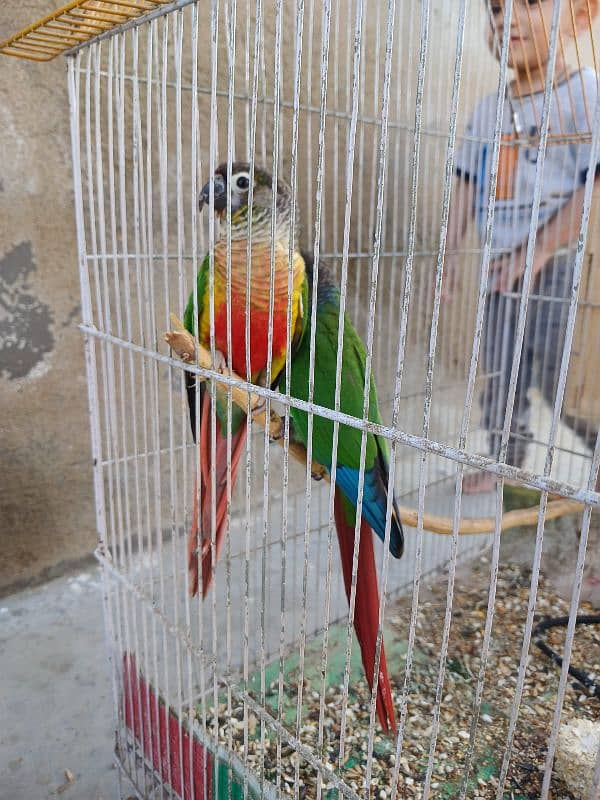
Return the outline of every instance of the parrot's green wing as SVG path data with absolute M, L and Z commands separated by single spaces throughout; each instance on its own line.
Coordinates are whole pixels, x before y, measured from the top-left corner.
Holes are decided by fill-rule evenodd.
M 320 274 L 316 321 L 313 402 L 328 408 L 334 408 L 337 361 L 339 313 L 339 291 L 331 279 L 324 265 L 320 265 Z M 363 406 L 366 352 L 361 340 L 349 319 L 345 315 L 340 392 L 340 412 L 362 419 Z M 307 309 L 305 330 L 294 354 L 290 383 L 290 393 L 299 399 L 308 400 L 308 382 L 310 359 L 310 310 Z M 330 466 L 333 443 L 333 421 L 316 415 L 313 419 L 313 456 L 321 465 Z M 341 424 L 338 441 L 338 463 L 358 469 L 360 464 L 361 430 Z M 308 436 L 308 417 L 305 412 L 294 409 L 292 413 L 295 435 L 305 443 Z M 371 378 L 370 387 L 369 420 L 377 423 L 381 422 L 375 384 Z M 369 434 L 367 440 L 366 460 L 365 465 L 368 470 L 375 462 L 379 449 L 374 436 Z
M 190 293 L 184 314 L 183 323 L 185 328 L 194 335 L 196 332 L 196 320 L 201 316 L 208 283 L 209 273 L 209 257 L 207 253 L 204 259 L 197 274 L 196 285 L 196 289 L 197 301 L 194 296 L 194 292 Z M 197 316 L 194 312 L 195 303 Z
M 335 406 L 335 396 L 340 308 L 339 290 L 327 268 L 321 264 L 319 268 L 316 315 L 313 401 L 319 405 L 332 410 Z M 388 446 L 383 437 L 368 433 L 366 439 L 363 488 L 363 515 L 379 536 L 384 539 L 387 502 L 388 464 Z M 346 314 L 343 321 L 344 334 L 340 381 L 340 412 L 359 419 L 363 417 L 366 352 L 364 345 Z M 340 423 L 338 435 L 336 481 L 350 501 L 356 505 L 360 480 L 360 461 L 362 430 Z M 310 356 L 310 321 L 293 358 L 290 379 L 290 394 L 299 399 L 308 400 Z M 318 415 L 313 415 L 312 457 L 329 470 L 332 466 L 334 421 Z M 308 440 L 308 415 L 304 410 L 292 408 L 290 413 L 293 423 L 293 437 L 307 446 Z M 398 511 L 394 502 L 392 512 L 393 520 L 390 550 L 397 558 L 402 554 L 403 540 Z M 381 423 L 375 380 L 370 376 L 368 420 Z M 312 282 L 312 271 L 308 269 L 309 278 Z
M 197 274 L 196 285 L 196 292 L 197 300 L 194 296 L 194 292 L 190 293 L 184 313 L 183 323 L 185 328 L 194 336 L 197 332 L 197 322 L 202 312 L 208 279 L 209 257 L 207 253 Z M 185 375 L 185 381 L 189 413 L 193 439 L 197 442 L 196 393 L 196 376 L 186 370 Z M 201 389 L 200 407 L 201 406 L 203 389 Z
M 334 502 L 334 515 L 347 597 L 351 598 L 353 581 L 356 581 L 354 623 L 368 684 L 373 689 L 379 625 L 379 594 L 371 528 L 385 542 L 388 504 L 388 462 L 386 440 L 371 433 L 367 433 L 364 469 L 361 477 L 360 462 L 362 430 L 340 423 L 338 436 Z M 325 267 L 320 265 L 318 279 L 314 344 L 314 402 L 330 410 L 335 407 L 339 323 L 341 311 L 339 290 Z M 340 411 L 361 420 L 363 416 L 365 381 L 366 349 L 348 317 L 344 316 L 340 382 Z M 309 322 L 292 360 L 290 394 L 297 398 L 308 400 L 311 337 Z M 384 649 L 382 645 L 378 669 L 376 710 L 384 731 L 396 731 L 395 714 Z M 319 415 L 313 415 L 312 458 L 332 471 L 334 421 Z M 403 534 L 397 506 L 392 496 L 389 526 L 389 550 L 398 559 L 403 553 Z M 290 408 L 294 438 L 308 445 L 308 414 L 300 409 Z M 375 382 L 370 378 L 368 420 L 379 423 L 380 419 Z M 355 573 L 354 556 L 356 548 L 356 520 L 360 484 L 362 488 L 361 518 L 359 527 L 358 562 Z M 313 271 L 307 270 L 311 283 Z

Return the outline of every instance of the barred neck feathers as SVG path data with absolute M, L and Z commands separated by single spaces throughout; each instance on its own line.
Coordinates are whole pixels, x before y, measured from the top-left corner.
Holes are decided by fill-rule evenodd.
M 252 242 L 259 242 L 270 241 L 272 228 L 272 207 L 254 204 L 252 212 L 252 221 L 251 234 Z M 290 202 L 278 195 L 275 226 L 275 240 L 279 242 L 289 242 L 291 215 Z M 248 207 L 244 206 L 233 213 L 231 221 L 231 241 L 246 240 L 248 235 Z M 294 229 L 294 240 L 296 239 L 296 233 Z
M 250 275 L 252 302 L 261 304 L 269 302 L 271 262 L 271 217 L 270 210 L 261 209 L 253 214 L 252 233 L 252 242 L 250 250 Z M 247 223 L 245 218 L 242 224 L 237 220 L 232 222 L 231 235 L 231 287 L 234 294 L 245 298 L 247 274 Z M 289 236 L 289 216 L 284 219 L 277 218 L 274 254 L 274 294 L 287 294 L 288 282 Z M 220 237 L 215 246 L 215 273 L 225 284 L 227 273 L 227 235 Z M 294 264 L 294 274 L 298 269 L 296 258 Z

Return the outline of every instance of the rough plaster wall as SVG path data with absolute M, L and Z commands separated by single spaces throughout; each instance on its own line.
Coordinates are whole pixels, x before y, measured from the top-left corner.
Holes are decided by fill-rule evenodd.
M 64 562 L 76 560 L 91 552 L 95 540 L 93 519 L 86 390 L 81 336 L 75 326 L 80 316 L 70 162 L 70 141 L 64 60 L 41 65 L 2 56 L 0 66 L 0 312 L 0 590 L 54 573 Z M 53 4 L 45 0 L 10 1 L 0 4 L 0 39 L 48 12 Z

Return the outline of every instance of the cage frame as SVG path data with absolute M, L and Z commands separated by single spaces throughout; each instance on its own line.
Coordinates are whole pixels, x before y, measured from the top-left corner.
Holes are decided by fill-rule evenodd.
M 580 586 L 592 508 L 600 505 L 600 495 L 594 488 L 594 475 L 600 463 L 600 445 L 596 446 L 587 487 L 577 487 L 564 482 L 552 480 L 548 475 L 532 475 L 497 460 L 473 454 L 464 447 L 453 447 L 431 440 L 426 433 L 421 436 L 412 435 L 392 427 L 359 421 L 340 412 L 289 398 L 283 398 L 279 392 L 254 385 L 205 366 L 187 365 L 183 368 L 189 372 L 222 385 L 251 391 L 267 400 L 276 400 L 330 418 L 339 423 L 382 434 L 392 444 L 408 445 L 422 453 L 445 457 L 457 465 L 457 486 L 465 466 L 482 469 L 502 479 L 513 480 L 539 490 L 542 494 L 539 510 L 535 514 L 537 521 L 536 553 L 534 559 L 535 571 L 539 572 L 544 521 L 548 518 L 548 494 L 554 494 L 583 505 L 582 533 L 575 573 L 575 581 L 570 618 L 574 618 L 577 609 L 578 581 Z M 86 250 L 84 239 L 83 201 L 81 185 L 75 179 L 76 215 L 82 284 L 82 330 L 85 335 L 85 348 L 91 416 L 98 422 L 101 406 L 98 387 L 92 388 L 97 380 L 95 342 L 111 344 L 132 352 L 150 356 L 160 363 L 182 369 L 181 363 L 177 359 L 157 353 L 149 354 L 147 349 L 100 330 L 94 324 L 91 306 L 89 285 L 85 288 L 83 275 L 87 275 L 87 265 L 84 261 Z M 141 16 L 130 19 L 121 25 L 92 35 L 75 46 L 57 50 L 52 56 L 65 53 L 69 58 L 70 97 L 75 95 L 74 76 L 71 59 L 80 51 L 116 34 L 145 24 L 158 17 L 180 9 L 190 4 L 194 0 L 179 0 L 169 3 L 164 0 L 144 0 L 158 4 L 155 9 L 145 9 Z M 103 574 L 109 574 L 120 581 L 124 580 L 112 563 L 105 546 L 106 536 L 104 492 L 101 466 L 97 466 L 94 472 L 96 507 L 100 540 L 97 555 L 103 567 Z M 91 8 L 85 5 L 91 0 L 78 0 L 31 26 L 0 45 L 0 52 L 45 61 L 38 45 L 32 44 L 30 53 L 14 53 L 14 44 L 66 11 L 80 7 Z M 585 186 L 584 210 L 581 221 L 575 271 L 580 276 L 583 264 L 583 243 L 586 237 L 586 227 L 589 222 L 593 180 L 588 176 Z M 536 185 L 535 212 L 532 218 L 528 240 L 526 280 L 530 280 L 536 233 L 534 219 L 540 207 L 541 176 Z M 565 346 L 561 376 L 560 393 L 564 393 L 569 352 L 575 324 L 575 304 L 572 304 L 568 327 L 569 344 Z M 600 100 L 594 112 L 594 134 L 592 138 L 592 152 L 595 158 L 600 152 Z M 231 682 L 230 689 L 251 706 L 253 710 L 264 718 L 265 712 L 252 697 Z M 502 529 L 501 512 L 497 504 L 494 537 L 494 563 L 497 570 L 499 552 L 499 536 Z M 94 460 L 101 459 L 101 431 L 92 424 L 92 447 Z M 548 763 L 551 768 L 551 752 L 556 743 L 560 713 L 558 708 L 549 743 Z M 458 542 L 460 505 L 457 506 L 453 520 L 452 529 L 453 542 Z M 73 141 L 78 138 L 76 110 L 71 108 L 71 121 Z M 443 260 L 443 246 L 438 254 L 436 281 L 441 282 Z M 81 157 L 73 144 L 73 168 L 81 170 Z M 566 685 L 568 660 L 566 656 L 561 676 L 562 692 Z M 573 643 L 574 623 L 568 627 L 567 652 Z M 422 530 L 424 513 L 423 502 L 420 497 L 418 527 Z M 359 797 L 346 786 L 337 785 L 346 797 Z M 520 317 L 519 337 L 523 343 L 525 312 Z M 544 777 L 544 791 L 546 796 L 549 788 L 550 772 L 548 768 Z M 526 650 L 524 650 L 519 669 L 519 679 L 524 675 Z M 547 141 L 543 128 L 540 143 L 540 153 L 544 153 Z M 310 759 L 314 756 L 307 750 L 303 752 L 301 743 L 294 742 L 301 754 Z M 422 23 L 426 31 L 428 6 L 424 4 Z M 506 77 L 506 59 L 507 47 L 504 43 L 502 68 Z M 549 98 L 552 85 L 549 81 L 544 105 L 549 108 Z M 492 194 L 490 190 L 489 225 L 493 219 Z M 550 45 L 552 52 L 556 55 L 557 39 L 555 35 Z M 516 376 L 514 368 L 511 377 L 513 401 Z M 483 261 L 489 263 L 489 252 L 484 249 Z M 421 50 L 421 63 L 425 65 L 426 51 Z M 271 718 L 268 724 L 281 727 L 275 718 Z M 527 632 L 531 637 L 532 608 Z M 426 790 L 431 780 L 430 769 L 426 779 Z M 135 585 L 129 584 L 127 588 L 135 593 Z M 505 778 L 508 761 L 502 768 Z M 434 357 L 435 342 L 429 356 Z M 295 740 L 286 732 L 289 743 Z M 330 779 L 340 782 L 333 773 Z M 449 197 L 443 201 L 446 210 Z M 451 151 L 447 163 L 452 164 Z M 511 722 L 514 734 L 515 717 Z M 509 434 L 505 426 L 504 438 Z M 323 764 L 318 764 L 319 770 L 323 770 Z M 558 419 L 555 408 L 555 424 Z M 92 10 L 101 10 L 95 5 Z M 500 140 L 496 136 L 495 145 Z M 118 708 L 118 698 L 114 705 Z

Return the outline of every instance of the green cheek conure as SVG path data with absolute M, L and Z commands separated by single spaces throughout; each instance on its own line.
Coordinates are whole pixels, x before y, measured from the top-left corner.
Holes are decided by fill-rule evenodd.
M 231 171 L 231 218 L 223 220 L 231 227 L 231 337 L 227 336 L 226 238 L 223 234 L 214 247 L 214 335 L 216 348 L 239 376 L 246 377 L 249 360 L 251 381 L 265 386 L 268 357 L 272 187 L 271 175 L 257 168 L 251 176 L 249 164 L 233 163 Z M 281 180 L 276 187 L 277 214 L 273 290 L 271 387 L 283 381 L 287 343 L 288 275 L 292 268 L 290 395 L 299 399 L 308 400 L 312 285 L 312 258 L 296 250 L 294 234 L 294 262 L 289 266 L 291 199 L 289 187 Z M 211 397 L 202 384 L 199 389 L 200 417 L 196 419 L 195 378 L 187 373 L 189 406 L 194 438 L 198 445 L 201 484 L 195 490 L 193 522 L 189 537 L 190 590 L 195 594 L 200 585 L 205 596 L 212 578 L 211 533 L 214 522 L 217 555 L 222 544 L 227 508 L 227 399 L 216 396 L 216 448 L 211 447 Z M 383 541 L 387 506 L 388 453 L 386 440 L 370 433 L 367 437 L 354 623 L 367 679 L 372 688 L 379 612 L 379 597 L 371 528 Z M 346 594 L 350 597 L 362 431 L 342 424 L 339 428 L 334 509 Z M 333 410 L 335 399 L 338 326 L 340 313 L 339 290 L 326 268 L 320 264 L 317 291 L 313 401 Z M 362 419 L 366 353 L 363 343 L 348 318 L 344 317 L 340 411 Z M 207 255 L 198 275 L 196 303 L 192 294 L 185 311 L 184 326 L 210 349 L 210 304 Z M 327 469 L 332 470 L 333 421 L 313 415 L 312 457 Z M 384 650 L 382 646 L 377 691 L 377 714 L 384 731 L 395 730 L 396 725 Z M 246 414 L 234 404 L 231 423 L 231 486 L 235 479 L 246 434 Z M 220 165 L 213 179 L 215 212 L 223 218 L 227 215 L 227 165 Z M 392 555 L 399 559 L 403 551 L 403 534 L 396 503 L 392 497 L 389 547 Z M 293 439 L 307 446 L 308 418 L 305 412 L 290 407 Z M 250 343 L 246 351 L 246 260 L 249 215 L 252 219 L 250 251 Z M 369 420 L 381 422 L 375 385 L 371 378 Z M 208 203 L 210 183 L 201 192 L 200 207 Z M 254 182 L 251 212 L 248 201 L 250 181 Z M 217 498 L 213 513 L 212 493 Z

